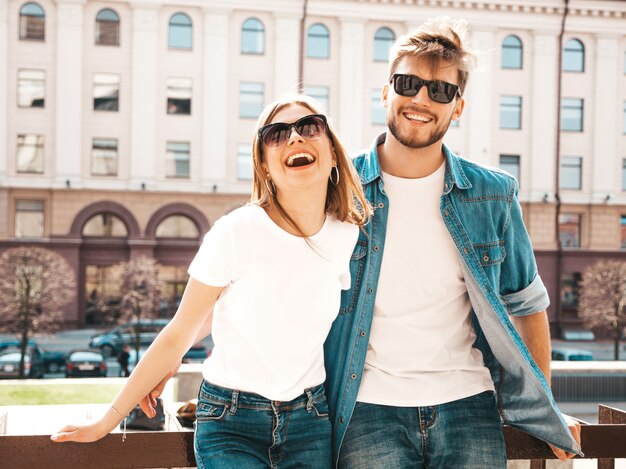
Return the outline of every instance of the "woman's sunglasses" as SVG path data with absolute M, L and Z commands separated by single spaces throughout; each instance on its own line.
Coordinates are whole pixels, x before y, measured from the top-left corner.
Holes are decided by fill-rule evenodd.
M 325 116 L 320 114 L 313 114 L 305 116 L 290 124 L 284 123 L 274 123 L 263 126 L 258 131 L 258 136 L 261 142 L 269 147 L 277 147 L 286 143 L 289 139 L 293 128 L 299 135 L 308 140 L 319 140 L 327 128 L 327 120 Z
M 414 75 L 406 74 L 394 74 L 391 81 L 393 84 L 395 92 L 399 95 L 407 97 L 411 97 L 417 95 L 422 86 L 426 86 L 429 98 L 433 101 L 438 103 L 447 104 L 451 102 L 457 94 L 459 89 L 457 85 L 438 80 L 425 80 Z

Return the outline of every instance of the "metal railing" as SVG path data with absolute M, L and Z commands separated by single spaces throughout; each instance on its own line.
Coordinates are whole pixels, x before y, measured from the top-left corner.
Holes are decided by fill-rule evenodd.
M 95 443 L 88 444 L 72 443 L 59 444 L 51 442 L 48 435 L 14 436 L 0 436 L 0 467 L 14 469 L 75 469 L 184 468 L 196 466 L 193 447 L 193 432 L 189 430 L 181 431 L 129 433 L 123 443 L 120 434 L 112 434 Z M 585 459 L 598 459 L 598 469 L 615 469 L 615 458 L 626 458 L 626 411 L 599 405 L 599 424 L 583 424 L 581 431 L 581 443 Z M 504 430 L 508 460 L 531 460 L 530 469 L 546 469 L 546 460 L 555 458 L 549 447 L 543 442 L 523 432 L 506 426 Z

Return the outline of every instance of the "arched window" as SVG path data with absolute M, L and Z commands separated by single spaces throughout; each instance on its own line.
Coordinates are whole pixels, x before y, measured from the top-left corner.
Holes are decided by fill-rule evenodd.
M 189 238 L 198 239 L 200 235 L 198 228 L 192 220 L 186 216 L 182 215 L 173 215 L 164 219 L 158 226 L 156 232 L 156 238 Z
M 320 23 L 316 23 L 309 28 L 307 38 L 307 57 L 314 58 L 328 58 L 330 53 L 330 37 L 328 28 L 324 25 Z
M 86 222 L 82 230 L 82 235 L 85 236 L 112 237 L 124 237 L 128 236 L 128 232 L 126 226 L 122 220 L 114 214 L 106 212 L 96 214 Z
M 249 18 L 242 24 L 241 37 L 241 53 L 248 54 L 264 54 L 265 44 L 265 33 L 263 24 L 257 18 Z
M 378 61 L 387 62 L 389 59 L 389 50 L 395 40 L 395 36 L 394 32 L 390 29 L 386 27 L 381 27 L 375 33 L 374 37 L 373 60 Z
M 503 40 L 501 54 L 502 52 L 501 63 L 501 67 L 504 69 L 522 69 L 523 61 L 523 45 L 521 40 L 516 35 L 509 35 Z
M 190 18 L 187 14 L 179 12 L 172 15 L 169 22 L 169 48 L 176 49 L 192 49 L 192 22 Z
M 104 45 L 119 46 L 119 36 L 120 20 L 118 14 L 110 9 L 107 8 L 100 10 L 96 16 L 95 35 L 95 45 Z
M 43 9 L 38 3 L 30 2 L 23 5 L 20 10 L 19 27 L 19 39 L 43 41 L 45 38 L 45 14 Z
M 570 39 L 565 45 L 563 53 L 563 70 L 573 72 L 584 72 L 585 59 L 584 54 L 584 45 L 579 39 Z

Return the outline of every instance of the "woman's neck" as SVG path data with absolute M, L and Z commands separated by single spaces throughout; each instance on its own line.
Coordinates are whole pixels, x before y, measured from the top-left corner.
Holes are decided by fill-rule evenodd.
M 292 219 L 307 237 L 315 234 L 320 231 L 324 223 L 326 215 L 325 208 L 326 194 L 313 194 L 304 191 L 287 197 L 280 193 L 278 195 L 278 202 L 282 208 Z M 303 236 L 283 216 L 274 202 L 265 208 L 269 217 L 280 227 L 284 230 L 296 236 Z

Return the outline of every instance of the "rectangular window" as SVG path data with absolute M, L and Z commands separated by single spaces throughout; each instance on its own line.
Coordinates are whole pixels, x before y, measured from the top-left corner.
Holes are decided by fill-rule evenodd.
M 626 159 L 623 159 L 622 170 L 622 190 L 625 191 L 626 191 Z
M 93 91 L 93 107 L 94 111 L 113 111 L 115 112 L 119 110 L 119 102 L 120 80 L 119 75 L 113 74 L 94 74 Z
M 18 82 L 17 86 L 18 92 L 18 106 L 24 108 L 43 108 L 45 104 L 45 72 L 41 70 L 18 70 Z
M 568 214 L 566 213 L 559 216 L 559 231 L 562 247 L 567 248 L 576 248 L 580 247 L 580 242 L 581 238 L 580 234 L 581 230 L 581 214 Z
M 239 114 L 241 118 L 257 118 L 260 114 L 263 108 L 264 98 L 264 83 L 256 83 L 242 82 L 240 85 Z
M 582 158 L 574 156 L 563 156 L 561 159 L 560 189 L 580 190 L 582 183 Z
M 92 175 L 101 176 L 113 176 L 117 175 L 118 145 L 117 139 L 93 139 L 92 144 Z
M 522 96 L 500 96 L 500 129 L 521 129 Z
M 583 132 L 583 112 L 584 102 L 582 98 L 562 98 L 561 121 L 561 131 L 572 131 Z
M 43 135 L 29 134 L 19 134 L 17 138 L 16 171 L 19 173 L 43 173 Z
M 381 88 L 373 88 L 371 95 L 371 123 L 375 125 L 386 125 L 386 109 L 382 106 L 381 99 Z
M 304 88 L 304 94 L 311 96 L 319 102 L 322 108 L 322 113 L 328 113 L 329 109 L 329 86 L 308 86 Z
M 251 148 L 250 144 L 239 144 L 237 151 L 237 178 L 240 180 L 252 180 L 253 176 L 253 166 L 252 161 Z
M 167 142 L 166 177 L 185 178 L 189 178 L 190 170 L 190 146 L 189 142 Z
M 499 164 L 500 169 L 506 171 L 513 176 L 519 181 L 520 175 L 520 155 L 509 155 L 501 154 Z
M 581 279 L 581 272 L 574 272 L 572 273 L 563 273 L 561 279 L 561 304 L 563 308 L 569 308 L 574 309 L 578 307 L 579 295 L 579 287 Z
M 621 248 L 624 249 L 626 248 L 626 215 L 621 215 L 620 220 L 620 224 L 621 244 Z
M 16 200 L 15 223 L 15 238 L 38 238 L 43 237 L 44 231 L 44 202 L 40 200 Z
M 185 78 L 169 78 L 167 81 L 167 114 L 172 114 L 191 115 L 192 84 L 192 80 Z

